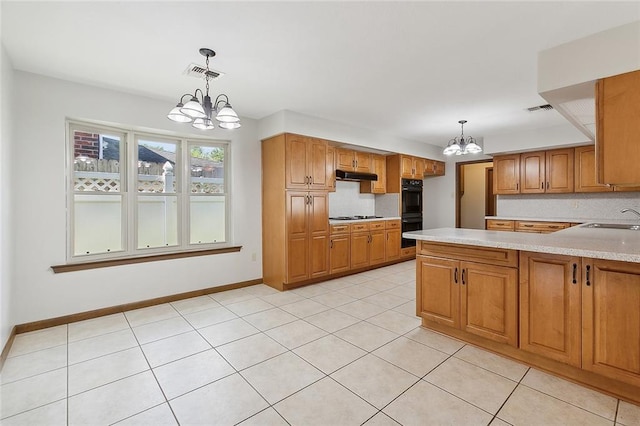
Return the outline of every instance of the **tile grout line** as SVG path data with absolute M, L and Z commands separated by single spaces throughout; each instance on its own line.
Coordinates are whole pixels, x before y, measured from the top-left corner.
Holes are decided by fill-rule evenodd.
M 512 390 L 504 401 L 493 416 L 489 424 L 495 420 L 500 412 L 506 404 L 518 387 L 521 383 L 524 378 L 531 369 L 531 367 L 528 367 L 526 371 L 519 380 L 516 384 L 516 385 Z M 501 418 L 498 419 L 502 420 Z

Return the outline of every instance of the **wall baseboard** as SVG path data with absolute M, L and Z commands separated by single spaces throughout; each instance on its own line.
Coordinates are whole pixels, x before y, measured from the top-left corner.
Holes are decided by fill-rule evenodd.
M 16 325 L 13 330 L 12 335 L 24 333 L 80 321 L 142 308 L 185 299 L 240 288 L 246 287 L 262 283 L 262 278 L 251 280 L 197 290 L 135 302 L 73 314 L 63 316 Z M 11 337 L 5 347 L 7 354 L 14 337 Z M 4 349 L 1 355 L 5 356 Z
M 17 330 L 16 326 L 14 326 L 11 331 L 8 339 L 0 355 L 0 371 L 2 371 L 2 369 L 7 358 L 10 350 L 12 346 L 14 340 L 17 333 L 16 328 Z

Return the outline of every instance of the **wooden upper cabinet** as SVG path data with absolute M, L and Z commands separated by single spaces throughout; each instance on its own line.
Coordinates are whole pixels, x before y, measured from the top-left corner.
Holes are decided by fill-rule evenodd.
M 386 160 L 385 156 L 375 154 L 371 154 L 371 169 L 370 171 L 378 176 L 378 181 L 360 181 L 360 193 L 367 193 L 382 194 L 386 193 Z
M 445 174 L 445 163 L 441 161 L 432 160 L 428 159 L 424 159 L 424 177 L 431 176 L 441 176 Z
M 335 166 L 335 149 L 333 146 L 327 145 L 327 152 L 326 171 L 328 182 L 328 190 L 334 193 L 336 189 Z
M 599 80 L 596 85 L 596 140 L 597 182 L 603 184 L 628 185 L 640 185 L 640 145 L 637 140 L 640 133 L 640 70 L 610 77 Z
M 350 149 L 338 148 L 336 150 L 336 168 L 340 170 L 356 172 L 362 172 L 367 173 L 371 172 L 371 154 L 366 152 L 356 151 Z
M 493 177 L 494 179 L 493 186 L 494 190 L 494 194 L 520 194 L 520 154 L 514 154 L 512 155 L 501 155 L 493 157 L 494 171 Z
M 354 151 L 355 165 L 355 172 L 371 173 L 371 154 L 366 152 Z
M 409 179 L 414 178 L 414 168 L 413 157 L 409 156 L 404 156 L 400 156 L 400 170 L 401 178 L 407 178 Z
M 413 161 L 414 165 L 414 177 L 420 179 L 424 178 L 425 170 L 425 160 L 421 158 L 414 157 Z
M 328 156 L 327 152 L 328 146 L 327 141 L 293 134 L 287 134 L 285 140 L 285 171 L 286 189 L 314 189 L 321 190 L 332 188 L 332 183 L 328 174 Z
M 545 188 L 546 175 L 545 171 L 546 167 L 545 154 L 544 150 L 539 152 L 526 153 L 520 154 L 520 193 L 545 193 Z
M 595 146 L 589 145 L 575 148 L 574 165 L 574 192 L 609 192 L 613 191 L 613 187 L 611 185 L 601 184 L 597 183 L 596 175 L 595 152 Z
M 574 148 L 551 150 L 546 152 L 546 176 L 545 193 L 569 193 L 574 192 Z
M 441 176 L 445 175 L 445 163 L 441 161 L 435 161 L 434 164 L 434 175 L 437 176 Z

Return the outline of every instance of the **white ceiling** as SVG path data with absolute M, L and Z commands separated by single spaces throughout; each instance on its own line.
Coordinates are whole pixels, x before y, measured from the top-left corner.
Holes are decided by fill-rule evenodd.
M 640 20 L 640 2 L 542 2 L 397 2 L 239 2 L 1 2 L 2 40 L 15 69 L 167 100 L 167 110 L 174 106 L 180 95 L 204 86 L 203 82 L 182 74 L 190 62 L 205 64 L 197 49 L 208 46 L 218 53 L 209 66 L 227 74 L 212 84 L 212 95 L 225 92 L 239 115 L 259 119 L 284 109 L 380 131 L 402 138 L 442 145 L 459 133 L 458 119 L 467 119 L 466 133 L 478 137 L 566 123 L 556 111 L 529 113 L 525 108 L 546 103 L 536 92 L 537 52 L 613 27 Z

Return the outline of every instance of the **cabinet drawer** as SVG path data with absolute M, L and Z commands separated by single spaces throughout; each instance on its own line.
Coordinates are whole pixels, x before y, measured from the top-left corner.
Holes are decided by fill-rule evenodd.
M 372 230 L 381 230 L 385 229 L 385 223 L 382 221 L 378 221 L 380 222 L 369 222 L 369 229 Z
M 489 247 L 481 247 L 462 245 L 422 241 L 420 247 L 420 254 L 425 255 L 475 262 L 499 265 L 505 266 L 516 267 L 518 263 L 518 252 L 515 250 L 504 249 Z
M 549 233 L 564 229 L 569 227 L 569 223 L 563 222 L 545 222 L 523 221 L 516 221 L 515 227 L 515 231 L 518 232 L 545 233 Z
M 402 258 L 409 257 L 415 257 L 416 255 L 416 247 L 407 247 L 401 249 L 401 256 Z
M 335 234 L 340 234 L 349 233 L 350 231 L 350 225 L 348 224 L 341 224 L 339 225 L 331 225 L 330 230 L 331 235 Z
M 504 220 L 488 219 L 486 223 L 486 230 L 497 230 L 510 231 L 514 231 L 515 224 L 513 220 Z
M 400 220 L 387 220 L 386 223 L 386 229 L 398 229 L 401 227 L 401 223 Z
M 351 225 L 351 232 L 367 231 L 371 228 L 369 228 L 369 223 L 354 223 L 352 224 Z

